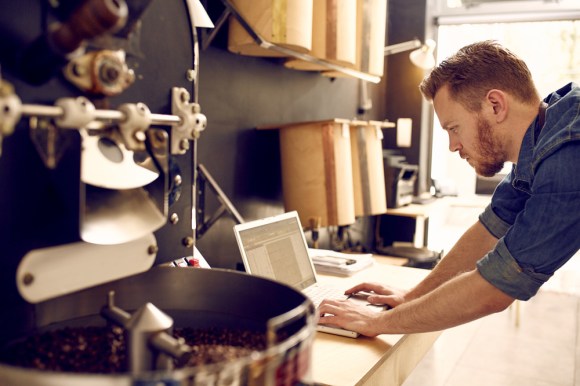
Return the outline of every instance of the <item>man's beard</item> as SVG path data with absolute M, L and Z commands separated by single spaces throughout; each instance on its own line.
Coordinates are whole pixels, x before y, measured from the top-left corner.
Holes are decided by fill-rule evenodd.
M 493 136 L 493 132 L 490 123 L 480 117 L 478 119 L 478 149 L 475 150 L 478 154 L 478 158 L 473 166 L 477 174 L 486 177 L 492 177 L 503 169 L 504 164 L 506 160 L 506 155 L 501 145 Z

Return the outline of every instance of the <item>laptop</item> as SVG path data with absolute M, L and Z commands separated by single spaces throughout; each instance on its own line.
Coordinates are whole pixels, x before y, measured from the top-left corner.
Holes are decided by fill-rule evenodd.
M 347 299 L 343 289 L 322 284 L 318 282 L 313 262 L 308 253 L 308 248 L 298 215 L 296 211 L 292 211 L 283 214 L 235 225 L 234 231 L 246 272 L 253 275 L 260 276 L 275 280 L 288 285 L 303 293 L 312 300 L 316 308 L 324 298 L 340 299 Z M 355 338 L 360 334 L 337 327 L 318 325 L 319 331 Z

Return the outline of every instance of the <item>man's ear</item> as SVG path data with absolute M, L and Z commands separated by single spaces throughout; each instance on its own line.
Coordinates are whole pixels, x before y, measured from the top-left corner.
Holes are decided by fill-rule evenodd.
M 496 123 L 500 123 L 506 119 L 508 111 L 508 100 L 506 94 L 502 91 L 497 89 L 493 89 L 487 92 L 486 101 L 491 110 Z

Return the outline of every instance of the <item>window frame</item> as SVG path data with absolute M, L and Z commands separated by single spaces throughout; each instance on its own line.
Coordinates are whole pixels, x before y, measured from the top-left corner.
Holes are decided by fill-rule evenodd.
M 454 7 L 448 6 L 448 0 L 434 0 L 435 4 L 433 14 L 435 25 L 460 24 L 517 22 L 532 21 L 546 21 L 580 19 L 580 1 L 576 0 L 457 0 L 463 2 L 477 2 L 477 4 Z

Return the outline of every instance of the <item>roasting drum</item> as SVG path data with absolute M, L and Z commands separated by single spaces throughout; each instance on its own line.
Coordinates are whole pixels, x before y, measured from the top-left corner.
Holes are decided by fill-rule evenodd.
M 20 327 L 29 334 L 67 326 L 101 326 L 106 323 L 99 313 L 105 302 L 108 292 L 112 290 L 116 293 L 115 304 L 130 312 L 150 301 L 174 319 L 174 327 L 191 327 L 203 329 L 208 327 L 267 329 L 273 318 L 286 319 L 284 328 L 295 332 L 286 339 L 252 355 L 223 363 L 176 370 L 168 373 L 158 372 L 136 376 L 128 374 L 102 375 L 41 371 L 0 364 L 0 384 L 4 386 L 71 386 L 172 385 L 279 385 L 308 383 L 311 346 L 315 329 L 315 312 L 311 302 L 301 293 L 283 284 L 238 272 L 216 269 L 210 269 L 157 267 L 145 273 L 113 282 L 32 306 L 30 322 Z M 285 373 L 286 381 L 279 378 Z M 16 339 L 21 336 L 15 335 L 11 339 Z

